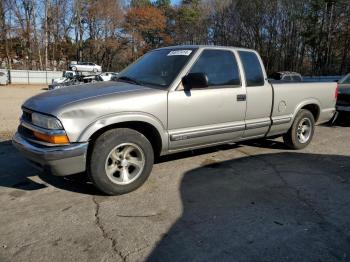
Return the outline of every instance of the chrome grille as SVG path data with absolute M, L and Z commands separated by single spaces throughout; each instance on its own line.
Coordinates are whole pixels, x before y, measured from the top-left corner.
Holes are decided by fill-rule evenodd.
M 29 129 L 25 128 L 24 126 L 20 125 L 18 128 L 18 133 L 22 135 L 23 137 L 27 138 L 34 139 L 33 132 Z

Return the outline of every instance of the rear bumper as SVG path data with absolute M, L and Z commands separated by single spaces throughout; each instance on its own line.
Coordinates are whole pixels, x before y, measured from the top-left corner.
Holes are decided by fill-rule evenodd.
M 350 112 L 350 105 L 348 106 L 336 106 L 336 110 L 340 112 Z
M 88 144 L 88 142 L 84 143 L 77 143 L 69 145 L 64 146 L 50 147 L 38 145 L 30 142 L 26 140 L 18 133 L 16 133 L 13 138 L 12 142 L 16 149 L 36 167 L 41 170 L 45 170 L 50 171 L 53 175 L 62 176 L 83 172 L 86 170 L 86 159 Z

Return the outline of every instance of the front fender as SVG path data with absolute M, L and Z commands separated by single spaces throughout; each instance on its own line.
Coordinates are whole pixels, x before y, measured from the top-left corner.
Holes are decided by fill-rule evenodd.
M 82 132 L 78 138 L 78 142 L 84 142 L 88 141 L 93 134 L 99 130 L 108 126 L 120 123 L 131 122 L 144 122 L 151 125 L 156 128 L 161 138 L 162 142 L 162 152 L 166 151 L 168 147 L 168 134 L 164 126 L 161 121 L 154 116 L 153 115 L 141 112 L 125 112 L 116 114 L 103 116 L 97 119 L 86 127 Z

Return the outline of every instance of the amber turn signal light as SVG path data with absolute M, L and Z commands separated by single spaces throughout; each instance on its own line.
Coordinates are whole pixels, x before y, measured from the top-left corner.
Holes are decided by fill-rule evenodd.
M 53 144 L 68 144 L 69 142 L 69 140 L 67 136 L 65 135 L 48 135 L 37 132 L 33 132 L 33 135 L 38 139 L 42 141 L 47 142 Z

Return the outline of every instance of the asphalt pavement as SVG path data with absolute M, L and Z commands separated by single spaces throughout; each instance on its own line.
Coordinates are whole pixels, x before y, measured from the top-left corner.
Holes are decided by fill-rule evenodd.
M 244 144 L 233 144 L 164 157 L 155 166 L 149 180 L 137 191 L 125 195 L 112 197 L 102 195 L 88 182 L 83 174 L 64 178 L 41 174 L 26 163 L 7 140 L 0 143 L 0 261 L 222 261 L 350 261 L 350 141 L 349 126 L 328 127 L 320 126 L 317 130 L 313 143 L 303 151 L 288 151 L 279 140 L 255 141 Z

